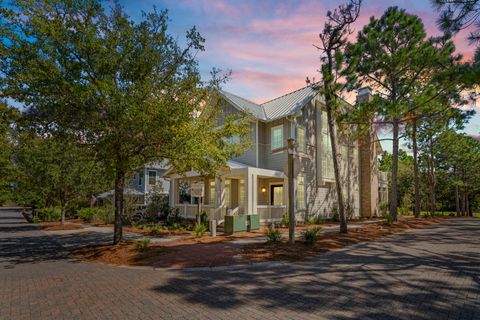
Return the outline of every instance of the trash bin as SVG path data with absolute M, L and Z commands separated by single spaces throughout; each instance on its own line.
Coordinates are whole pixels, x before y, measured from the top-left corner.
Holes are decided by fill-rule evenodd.
M 233 215 L 231 216 L 225 216 L 224 223 L 224 233 L 228 235 L 230 235 L 236 232 L 246 231 L 246 215 Z
M 247 226 L 247 231 L 251 232 L 251 231 L 260 229 L 260 222 L 259 215 L 257 214 L 255 215 L 248 215 L 247 218 L 248 221 Z

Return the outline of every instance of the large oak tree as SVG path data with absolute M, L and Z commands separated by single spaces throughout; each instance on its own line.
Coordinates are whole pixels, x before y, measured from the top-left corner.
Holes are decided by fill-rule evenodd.
M 76 142 L 93 149 L 104 166 L 112 171 L 115 177 L 115 221 L 114 244 L 122 239 L 121 217 L 123 212 L 123 195 L 126 175 L 134 168 L 148 161 L 166 159 L 180 171 L 193 168 L 203 173 L 212 173 L 238 150 L 238 146 L 225 143 L 222 137 L 245 133 L 243 119 L 230 119 L 220 128 L 216 128 L 219 110 L 216 90 L 222 81 L 214 70 L 211 82 L 202 81 L 196 59 L 197 52 L 204 49 L 204 40 L 194 28 L 188 30 L 183 47 L 168 31 L 168 12 L 155 10 L 143 14 L 139 22 L 132 21 L 117 3 L 106 10 L 98 0 L 73 1 L 45 0 L 33 1 L 17 0 L 11 10 L 1 9 L 2 37 L 0 48 L 1 96 L 13 99 L 23 104 L 27 115 L 39 124 L 39 131 L 46 129 L 51 134 L 58 132 L 72 136 Z

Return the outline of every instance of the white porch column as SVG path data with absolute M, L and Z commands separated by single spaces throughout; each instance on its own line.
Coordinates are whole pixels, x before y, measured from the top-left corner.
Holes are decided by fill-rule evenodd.
M 252 214 L 258 214 L 257 210 L 258 200 L 258 178 L 257 174 L 253 173 L 249 176 L 252 181 Z
M 225 181 L 224 177 L 218 176 L 216 176 L 215 179 L 216 199 L 216 208 L 215 208 L 217 212 L 221 213 L 225 205 Z M 220 216 L 221 215 L 217 216 L 220 217 Z
M 246 212 L 249 216 L 250 215 L 254 214 L 252 205 L 253 201 L 253 191 L 252 193 L 253 187 L 252 175 L 250 169 L 251 168 L 247 168 L 247 171 L 245 175 L 245 181 L 244 185 L 245 189 L 245 204 Z

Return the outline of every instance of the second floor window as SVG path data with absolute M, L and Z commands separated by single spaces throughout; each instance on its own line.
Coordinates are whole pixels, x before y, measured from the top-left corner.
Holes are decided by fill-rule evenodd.
M 155 171 L 149 171 L 148 180 L 149 185 L 155 185 L 157 181 L 157 174 L 156 176 L 157 172 Z
M 306 145 L 305 128 L 303 127 L 297 127 L 297 135 L 298 151 L 301 152 L 305 153 L 306 151 Z
M 278 125 L 280 126 L 272 127 L 271 132 L 271 150 L 281 148 L 283 147 L 283 125 Z

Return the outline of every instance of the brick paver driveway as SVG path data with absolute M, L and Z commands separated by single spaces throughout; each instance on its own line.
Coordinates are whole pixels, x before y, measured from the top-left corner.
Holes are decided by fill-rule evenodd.
M 302 263 L 272 263 L 212 269 L 173 271 L 125 268 L 74 262 L 65 259 L 64 251 L 55 241 L 25 222 L 17 211 L 0 210 L 0 319 L 263 319 L 480 319 L 480 220 L 468 219 L 452 221 L 427 229 L 391 236 L 379 241 L 353 246 L 341 251 L 326 254 Z

